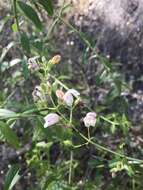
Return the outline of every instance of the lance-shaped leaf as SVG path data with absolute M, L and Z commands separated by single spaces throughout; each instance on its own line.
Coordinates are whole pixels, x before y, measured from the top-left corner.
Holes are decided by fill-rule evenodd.
M 6 141 L 15 148 L 18 149 L 20 146 L 19 141 L 17 136 L 11 128 L 5 123 L 1 121 L 0 122 L 0 131 Z
M 20 175 L 18 174 L 19 172 L 19 167 L 16 165 L 15 165 L 11 167 L 7 173 L 6 176 L 4 184 L 4 190 L 11 190 L 18 181 L 20 179 Z
M 42 28 L 42 24 L 35 10 L 29 5 L 21 1 L 17 1 L 18 4 L 21 11 L 25 14 L 27 18 L 31 20 L 35 25 L 37 28 L 41 30 Z
M 18 115 L 16 113 L 10 110 L 6 109 L 0 109 L 0 119 L 4 119 L 16 117 Z
M 47 12 L 49 16 L 52 16 L 54 11 L 53 12 L 53 7 L 52 0 L 38 0 L 39 4 L 41 4 Z

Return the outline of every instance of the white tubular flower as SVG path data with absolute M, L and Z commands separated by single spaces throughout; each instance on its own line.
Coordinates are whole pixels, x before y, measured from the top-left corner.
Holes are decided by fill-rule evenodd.
M 94 112 L 90 112 L 88 113 L 87 113 L 83 120 L 84 124 L 86 127 L 90 127 L 90 126 L 94 127 L 96 123 L 96 113 Z
M 44 117 L 45 123 L 44 124 L 44 128 L 46 128 L 55 124 L 59 122 L 60 118 L 58 114 L 54 113 L 52 113 L 48 114 L 48 115 Z
M 73 95 L 67 91 L 64 95 L 63 98 L 64 103 L 68 106 L 71 107 L 72 107 L 74 99 L 73 100 Z
M 67 92 L 71 93 L 74 97 L 78 98 L 80 95 L 80 94 L 77 90 L 73 89 L 69 89 Z

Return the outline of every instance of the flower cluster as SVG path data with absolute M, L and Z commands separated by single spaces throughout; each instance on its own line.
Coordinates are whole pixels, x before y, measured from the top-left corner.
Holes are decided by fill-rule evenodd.
M 77 90 L 73 89 L 68 89 L 65 93 L 64 91 L 60 89 L 57 89 L 54 91 L 59 103 L 66 106 L 71 110 L 73 109 L 76 104 L 77 106 L 76 102 L 80 102 L 80 94 Z M 49 83 L 45 83 L 45 77 L 40 86 L 36 86 L 35 89 L 32 94 L 35 102 L 39 100 L 41 101 L 46 100 L 47 95 L 50 96 L 51 96 L 51 89 L 52 85 L 48 82 Z M 44 128 L 57 124 L 60 120 L 61 115 L 60 115 L 56 113 L 50 113 L 44 117 Z M 90 126 L 94 127 L 96 123 L 96 113 L 94 112 L 90 112 L 86 114 L 86 115 L 83 119 L 84 124 L 86 127 L 90 127 Z M 51 59 L 49 61 L 47 65 L 45 64 L 43 69 L 48 67 L 48 64 L 50 64 L 49 67 L 50 68 L 51 68 L 51 64 L 57 64 L 60 62 L 61 58 L 61 56 L 60 55 L 56 55 Z M 36 68 L 37 66 L 35 59 L 33 59 L 30 64 L 29 66 L 32 68 Z M 47 68 L 46 71 L 47 69 L 49 73 L 49 71 Z M 47 82 L 47 79 L 46 80 Z
M 77 98 L 81 95 L 80 94 L 77 90 L 73 89 L 69 89 L 68 91 L 64 93 L 62 90 L 57 90 L 56 93 L 57 98 L 61 101 L 66 105 L 70 107 L 72 107 L 74 102 L 74 97 Z M 44 116 L 45 123 L 44 126 L 45 128 L 53 125 L 59 122 L 60 120 L 60 116 L 58 114 L 54 113 L 52 113 L 48 114 L 45 118 Z

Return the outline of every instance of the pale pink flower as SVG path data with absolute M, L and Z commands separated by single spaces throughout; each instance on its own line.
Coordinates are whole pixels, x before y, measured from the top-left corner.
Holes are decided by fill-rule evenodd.
M 73 89 L 70 89 L 64 94 L 63 99 L 63 100 L 66 105 L 70 107 L 72 106 L 74 101 L 74 97 L 77 98 L 79 98 L 77 97 L 81 95 L 80 94 L 77 90 Z
M 46 128 L 55 124 L 59 122 L 60 118 L 58 114 L 54 113 L 52 113 L 48 114 L 48 115 L 44 117 L 45 123 L 44 124 L 44 128 Z
M 83 120 L 84 124 L 86 127 L 90 127 L 90 126 L 94 127 L 96 123 L 96 113 L 94 112 L 90 112 L 88 113 L 87 113 Z
M 67 91 L 64 95 L 63 98 L 64 103 L 65 103 L 67 106 L 72 107 L 74 100 L 73 95 Z

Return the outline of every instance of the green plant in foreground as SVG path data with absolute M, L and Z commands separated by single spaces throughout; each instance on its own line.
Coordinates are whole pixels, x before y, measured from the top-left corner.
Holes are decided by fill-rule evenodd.
M 19 180 L 28 173 L 34 177 L 37 184 L 32 185 L 34 181 L 31 181 L 31 187 L 27 187 L 28 189 L 57 190 L 71 189 L 74 190 L 79 189 L 92 190 L 101 189 L 109 174 L 112 182 L 105 188 L 108 190 L 124 188 L 124 178 L 127 179 L 128 189 L 136 190 L 136 185 L 142 189 L 139 180 L 142 175 L 143 160 L 137 159 L 137 153 L 132 158 L 126 149 L 127 143 L 124 138 L 128 138 L 128 133 L 131 126 L 122 105 L 126 103 L 121 96 L 122 86 L 127 87 L 123 83 L 120 75 L 115 70 L 111 63 L 101 55 L 97 55 L 95 49 L 82 33 L 77 30 L 69 23 L 64 20 L 62 16 L 63 7 L 58 14 L 53 11 L 51 0 L 47 1 L 28 1 L 24 2 L 19 0 L 13 0 L 15 18 L 15 22 L 12 26 L 13 30 L 18 33 L 25 54 L 29 57 L 30 53 L 30 45 L 34 55 L 39 55 L 29 59 L 25 57 L 24 61 L 23 70 L 27 77 L 27 67 L 26 63 L 27 59 L 30 76 L 36 76 L 39 81 L 31 95 L 33 98 L 34 106 L 24 109 L 26 111 L 12 111 L 7 109 L 6 101 L 1 104 L 0 115 L 0 137 L 2 141 L 6 141 L 20 152 L 25 142 L 21 142 L 12 129 L 18 122 L 29 121 L 31 125 L 28 124 L 30 139 L 33 143 L 23 156 L 26 160 L 27 168 L 25 172 L 20 174 L 20 167 L 13 165 L 6 176 L 5 185 L 5 190 L 10 190 L 15 184 Z M 64 82 L 64 77 L 57 74 L 56 70 L 61 59 L 60 55 L 56 55 L 48 61 L 46 57 L 46 45 L 43 45 L 43 50 L 34 51 L 32 45 L 32 41 L 35 37 L 28 38 L 19 23 L 21 12 L 30 22 L 30 28 L 36 27 L 37 31 L 35 32 L 37 36 L 43 35 L 38 31 L 42 31 L 43 25 L 42 20 L 39 16 L 42 7 L 43 7 L 51 18 L 52 16 L 53 22 L 48 33 L 51 33 L 56 24 L 60 22 L 65 24 L 70 30 L 78 35 L 86 45 L 88 50 L 92 51 L 92 57 L 99 61 L 102 66 L 101 70 L 97 75 L 95 79 L 96 84 L 100 89 L 100 85 L 107 82 L 112 85 L 105 99 L 105 105 L 97 106 L 92 109 L 82 96 L 82 90 L 76 90 L 77 86 L 68 84 Z M 118 133 L 122 135 L 122 138 L 118 137 L 121 142 L 116 147 L 116 148 L 102 140 L 102 136 L 96 136 L 98 132 L 111 137 L 115 136 L 114 141 Z M 92 179 L 91 169 L 94 173 L 94 178 Z M 47 35 L 42 41 L 46 43 Z M 38 36 L 35 41 L 41 42 Z M 117 107 L 114 102 L 118 102 Z M 40 9 L 36 9 L 39 5 Z M 92 154 L 93 148 L 95 152 Z M 37 47 L 41 46 L 38 43 Z M 108 175 L 103 174 L 106 172 Z
M 42 190 L 53 188 L 57 186 L 58 189 L 64 189 L 69 188 L 73 189 L 79 186 L 74 184 L 76 180 L 75 170 L 80 166 L 76 159 L 76 150 L 83 147 L 93 146 L 102 152 L 108 153 L 113 155 L 113 160 L 109 165 L 110 171 L 113 175 L 124 170 L 128 173 L 129 177 L 134 175 L 134 165 L 140 165 L 142 166 L 143 160 L 136 159 L 125 155 L 123 151 L 115 151 L 97 143 L 93 135 L 92 137 L 91 129 L 101 121 L 103 121 L 114 126 L 120 126 L 120 122 L 111 120 L 105 116 L 96 113 L 87 106 L 78 91 L 74 89 L 70 89 L 62 82 L 58 78 L 54 73 L 54 68 L 60 61 L 60 56 L 56 55 L 47 62 L 44 57 L 40 60 L 29 60 L 29 68 L 32 72 L 35 72 L 40 79 L 40 84 L 36 86 L 32 94 L 36 107 L 37 108 L 20 113 L 16 113 L 12 111 L 4 109 L 1 109 L 0 119 L 8 121 L 6 125 L 2 120 L 0 124 L 1 133 L 6 140 L 17 148 L 19 148 L 19 143 L 15 134 L 9 125 L 9 123 L 15 123 L 16 120 L 30 117 L 38 123 L 37 127 L 35 127 L 33 135 L 34 148 L 29 152 L 27 152 L 27 163 L 29 167 L 34 169 L 38 178 L 42 179 L 40 186 L 44 189 Z M 50 151 L 55 143 L 57 143 L 56 149 L 63 150 L 69 154 L 69 156 L 64 157 L 62 161 L 57 158 L 52 158 Z M 81 117 L 77 119 L 75 114 L 82 103 L 87 110 L 82 119 Z M 81 131 L 80 126 L 84 124 L 83 129 L 87 129 L 86 134 Z M 45 155 L 46 159 L 42 159 L 43 154 Z M 72 139 L 77 138 L 76 142 Z M 83 120 L 83 124 L 81 124 L 81 119 Z M 53 162 L 55 166 L 52 165 Z

